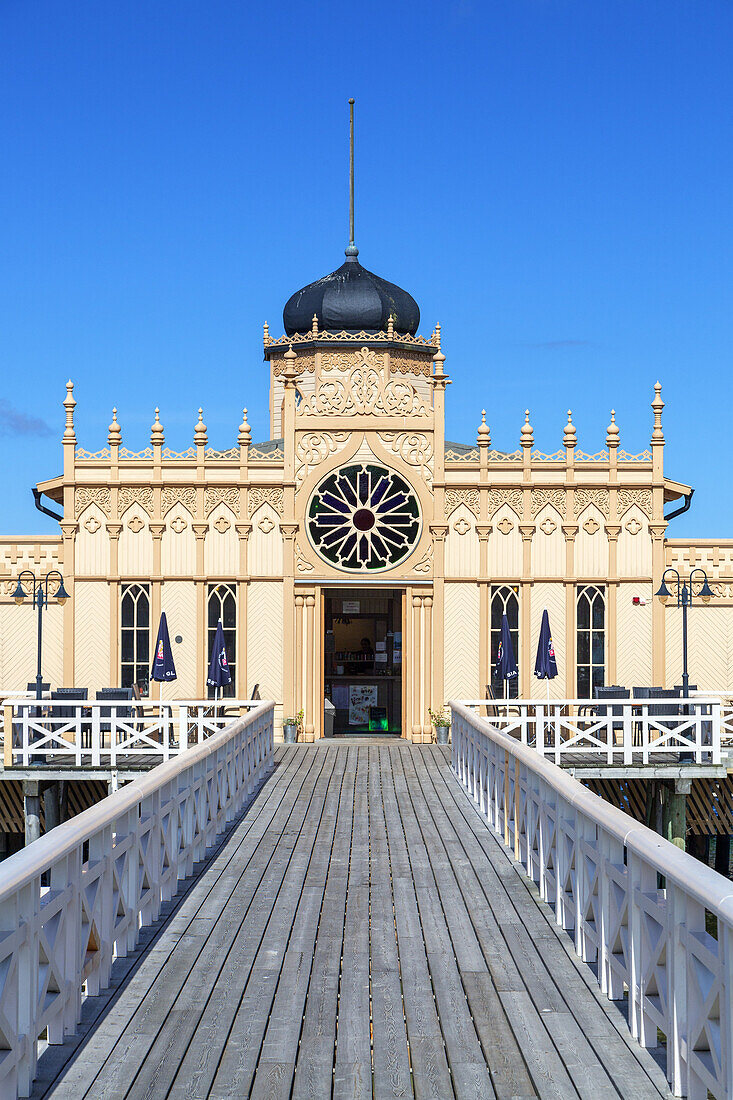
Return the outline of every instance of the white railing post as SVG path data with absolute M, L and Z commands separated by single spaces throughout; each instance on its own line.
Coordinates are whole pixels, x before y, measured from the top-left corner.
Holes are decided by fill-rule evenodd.
M 178 736 L 179 752 L 184 753 L 188 748 L 188 709 L 186 705 L 178 705 Z
M 623 761 L 625 766 L 631 766 L 633 758 L 633 715 L 632 704 L 629 702 L 623 702 Z
M 91 710 L 91 763 L 93 767 L 99 767 L 101 764 L 101 730 L 100 707 L 96 705 L 92 705 Z M 76 735 L 81 743 L 83 726 L 80 706 L 78 712 Z
M 711 764 L 716 765 L 721 765 L 721 704 L 720 700 L 714 700 L 711 704 L 711 727 L 712 753 Z
M 535 711 L 535 749 L 541 756 L 545 756 L 545 710 L 543 704 L 537 704 Z
M 21 710 L 21 745 L 23 766 L 28 768 L 29 764 L 29 708 L 24 706 Z

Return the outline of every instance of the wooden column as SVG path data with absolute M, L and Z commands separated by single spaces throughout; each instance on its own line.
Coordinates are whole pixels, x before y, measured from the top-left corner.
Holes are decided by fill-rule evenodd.
M 434 601 L 431 595 L 423 596 L 422 621 L 423 656 L 421 681 L 422 685 L 421 716 L 422 720 L 422 741 L 429 744 L 432 740 L 432 726 L 428 711 L 435 703 L 431 695 L 433 655 L 434 651 L 432 626 L 433 606 Z
M 576 694 L 576 666 L 577 662 L 576 643 L 576 590 L 574 564 L 574 546 L 579 526 L 575 524 L 563 524 L 562 528 L 566 542 L 565 592 L 566 598 L 566 646 L 565 663 L 566 675 L 565 690 L 567 698 L 574 698 Z
M 422 721 L 420 715 L 420 691 L 421 643 L 421 618 L 422 596 L 413 593 L 411 602 L 412 608 L 410 634 L 410 644 L 409 661 L 411 672 L 412 694 L 412 702 L 410 718 L 411 726 L 411 734 L 413 742 L 418 743 L 422 742 Z
M 445 541 L 448 531 L 448 526 L 444 524 L 433 524 L 431 528 L 434 541 L 434 571 L 432 616 L 431 645 L 434 658 L 432 665 L 432 684 L 431 695 L 433 707 L 440 708 L 444 703 L 444 683 L 445 607 Z
M 294 650 L 294 665 L 293 669 L 294 679 L 293 691 L 294 697 L 294 703 L 293 716 L 303 707 L 304 653 L 304 640 L 303 617 L 304 597 L 299 594 L 294 597 L 295 612 L 294 619 L 294 633 L 295 637 Z
M 315 705 L 316 695 L 315 672 L 316 665 L 315 658 L 316 639 L 315 634 L 315 595 L 308 593 L 305 598 L 305 680 L 304 703 L 305 717 L 304 732 L 306 742 L 313 742 L 315 733 Z

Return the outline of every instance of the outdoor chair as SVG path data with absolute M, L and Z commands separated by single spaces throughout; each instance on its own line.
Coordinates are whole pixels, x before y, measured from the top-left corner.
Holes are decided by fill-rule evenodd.
M 131 686 L 126 688 L 104 688 L 96 691 L 95 697 L 97 701 L 131 701 L 133 697 L 133 690 Z M 112 707 L 101 707 L 99 711 L 101 735 L 111 734 Z M 116 717 L 127 721 L 132 717 L 133 711 L 132 706 L 126 707 L 117 706 L 114 708 Z M 104 736 L 102 736 L 102 743 L 104 746 Z
M 88 697 L 88 688 L 58 688 L 50 693 L 52 704 L 49 708 L 49 718 L 57 720 L 50 724 L 50 729 L 54 731 L 76 718 L 79 711 L 78 706 L 63 706 L 53 705 L 53 701 L 86 701 Z M 91 732 L 82 725 L 81 741 L 82 747 L 89 747 L 91 740 Z
M 37 686 L 35 681 L 28 683 L 26 688 L 27 692 L 32 693 L 35 698 L 36 686 Z M 42 692 L 46 693 L 50 691 L 50 683 L 42 682 Z
M 607 685 L 595 687 L 595 697 L 600 703 L 593 707 L 593 713 L 596 717 L 603 718 L 607 717 L 609 713 L 613 719 L 619 718 L 621 721 L 613 721 L 612 725 L 614 744 L 618 735 L 619 731 L 623 740 L 623 706 L 610 706 L 604 705 L 605 700 L 628 700 L 632 696 L 629 689 L 619 685 Z

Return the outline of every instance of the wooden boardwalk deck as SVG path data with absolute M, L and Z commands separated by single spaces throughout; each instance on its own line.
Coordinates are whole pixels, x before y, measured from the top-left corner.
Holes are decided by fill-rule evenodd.
M 326 1098 L 408 1097 L 468 1100 L 543 1098 L 667 1097 L 665 1078 L 652 1056 L 632 1042 L 618 1008 L 603 998 L 586 968 L 572 954 L 571 947 L 450 774 L 445 753 L 436 747 L 389 744 L 297 746 L 278 749 L 276 769 L 257 800 L 135 959 L 120 961 L 117 985 L 108 996 L 87 1001 L 83 1028 L 75 1044 L 49 1049 L 34 1095 L 62 1100 L 140 1098 Z

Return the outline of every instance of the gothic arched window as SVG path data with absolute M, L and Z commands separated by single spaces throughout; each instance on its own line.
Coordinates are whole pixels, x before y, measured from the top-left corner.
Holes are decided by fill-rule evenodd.
M 578 587 L 577 598 L 576 641 L 577 663 L 577 690 L 578 698 L 593 698 L 595 687 L 605 684 L 605 593 L 603 588 L 593 585 Z
M 504 698 L 505 682 L 496 675 L 496 663 L 501 634 L 502 616 L 506 612 L 515 658 L 520 668 L 519 630 L 519 611 L 518 590 L 516 586 L 503 585 L 491 588 L 491 634 L 490 641 L 491 663 L 491 684 L 495 698 Z M 519 693 L 519 676 L 506 681 L 508 697 L 517 698 Z
M 336 568 L 351 572 L 366 572 L 392 568 L 404 561 L 417 544 L 421 531 L 421 516 L 417 497 L 408 483 L 393 470 L 373 463 L 353 463 L 325 476 L 313 493 L 307 510 L 307 528 L 312 545 L 321 558 Z
M 207 639 L 206 659 L 208 664 L 211 654 L 218 621 L 221 617 L 223 628 L 227 661 L 231 677 L 231 683 L 222 688 L 222 696 L 233 698 L 236 693 L 236 660 L 237 656 L 236 643 L 237 611 L 236 591 L 234 584 L 209 584 L 208 591 Z M 208 696 L 213 698 L 216 689 L 208 687 Z
M 149 585 L 132 583 L 123 586 L 121 594 L 120 667 L 120 686 L 125 687 L 139 685 L 141 693 L 147 696 L 150 670 L 150 604 Z

